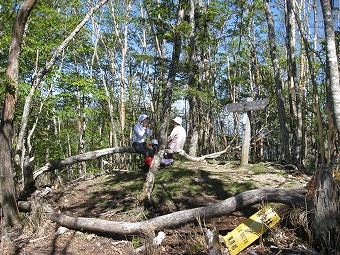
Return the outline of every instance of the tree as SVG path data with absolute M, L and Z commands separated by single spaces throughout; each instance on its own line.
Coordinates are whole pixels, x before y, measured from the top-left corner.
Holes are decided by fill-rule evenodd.
M 198 136 L 199 114 L 197 114 L 199 105 L 198 99 L 199 100 L 198 94 L 193 92 L 197 89 L 199 80 L 198 75 L 198 63 L 195 62 L 196 56 L 197 53 L 195 49 L 197 48 L 196 42 L 196 38 L 195 30 L 196 32 L 195 11 L 195 2 L 191 0 L 190 5 L 189 17 L 191 29 L 189 37 L 189 47 L 190 45 L 188 56 L 189 73 L 188 76 L 188 84 L 191 89 L 193 89 L 192 93 L 189 93 L 188 97 L 190 110 L 189 115 L 190 128 L 188 137 L 190 146 L 189 147 L 189 155 L 193 156 L 197 156 L 198 144 Z M 202 11 L 202 6 L 199 6 L 197 13 L 200 14 Z
M 126 81 L 125 72 L 126 58 L 128 47 L 128 28 L 129 18 L 131 10 L 131 1 L 126 3 L 123 7 L 126 12 L 125 15 L 123 24 L 118 24 L 115 7 L 112 1 L 110 1 L 111 5 L 112 19 L 113 17 L 114 25 L 115 37 L 119 46 L 121 50 L 120 72 L 119 75 L 120 99 L 120 123 L 122 135 L 122 141 L 121 145 L 124 146 L 126 142 L 124 134 L 126 119 Z
M 292 160 L 301 170 L 302 164 L 302 150 L 303 152 L 302 134 L 303 124 L 302 120 L 301 99 L 299 84 L 297 74 L 296 45 L 295 32 L 296 34 L 294 14 L 295 8 L 294 1 L 290 0 L 286 0 L 286 18 L 287 48 L 287 64 L 288 76 L 290 104 L 290 110 L 291 116 L 290 121 L 291 125 L 291 131 L 293 135 L 293 139 L 292 143 L 293 149 L 293 156 Z
M 22 155 L 25 151 L 23 147 L 25 146 L 25 135 L 27 131 L 28 120 L 32 102 L 35 92 L 39 87 L 44 77 L 51 69 L 66 47 L 73 39 L 90 18 L 92 14 L 109 0 L 103 0 L 98 3 L 92 8 L 88 12 L 80 23 L 76 27 L 61 43 L 53 53 L 52 55 L 45 65 L 38 70 L 34 76 L 31 87 L 29 93 L 25 99 L 20 128 L 18 139 L 15 152 L 15 161 L 17 166 L 24 172 L 26 169 L 21 169 L 25 155 Z M 28 174 L 23 174 L 23 176 L 28 176 Z M 31 168 L 27 169 L 31 170 Z
M 1 188 L 3 215 L 4 213 L 4 221 L 6 226 L 13 226 L 17 224 L 19 220 L 19 213 L 17 208 L 15 192 L 15 186 L 13 177 L 12 160 L 11 153 L 12 149 L 13 127 L 14 112 L 18 94 L 19 59 L 24 38 L 25 27 L 31 12 L 36 3 L 36 0 L 25 0 L 21 5 L 18 11 L 17 16 L 13 24 L 12 37 L 10 45 L 10 51 L 8 59 L 8 65 L 6 69 L 6 93 L 1 120 L 0 133 L 0 173 L 1 177 L 0 182 Z
M 319 167 L 315 176 L 315 199 L 314 203 L 315 211 L 313 215 L 313 232 L 315 245 L 319 247 L 324 254 L 336 254 L 340 249 L 340 245 L 339 241 L 340 231 L 339 227 L 340 223 L 339 214 L 340 216 L 340 189 L 338 184 L 335 179 L 335 171 L 338 171 L 339 163 L 339 155 L 337 151 L 337 155 L 333 155 L 333 160 L 329 165 Z M 330 0 L 321 0 L 321 5 L 323 14 L 326 43 L 327 58 L 326 59 L 328 71 L 326 75 L 331 93 L 331 98 L 329 98 L 333 104 L 333 109 L 332 110 L 338 132 L 340 128 L 340 94 L 339 73 L 336 48 L 335 43 L 335 36 L 333 24 L 331 2 Z
M 325 164 L 326 160 L 325 159 L 325 150 L 324 135 L 322 123 L 322 117 L 320 107 L 318 91 L 318 86 L 315 73 L 316 71 L 314 67 L 313 68 L 313 63 L 311 55 L 311 50 L 309 46 L 310 44 L 308 43 L 301 19 L 299 14 L 295 11 L 295 17 L 299 29 L 300 35 L 302 39 L 302 44 L 305 51 L 305 57 L 306 57 L 310 75 L 310 79 L 312 84 L 313 90 L 313 97 L 315 101 L 315 107 L 316 115 L 318 126 L 319 142 L 320 150 L 321 164 Z
M 184 113 L 188 116 L 187 123 L 188 138 L 187 140 L 189 155 L 194 156 L 209 153 L 221 145 L 216 141 L 216 125 L 219 125 L 218 119 L 221 112 L 220 96 L 216 89 L 217 85 L 217 80 L 220 74 L 221 62 L 219 62 L 219 49 L 228 36 L 225 35 L 225 24 L 229 18 L 229 4 L 224 1 L 189 1 L 190 5 L 189 17 L 185 18 L 189 21 L 189 26 L 184 37 L 185 44 L 189 46 L 183 48 L 183 68 L 179 72 L 186 78 L 186 82 L 181 82 L 182 87 L 189 106 L 189 111 Z
M 163 121 L 160 128 L 159 141 L 159 152 L 155 156 L 146 178 L 143 197 L 141 199 L 142 201 L 151 200 L 151 195 L 154 185 L 155 175 L 159 166 L 164 153 L 165 145 L 166 147 L 167 131 L 169 126 L 171 107 L 172 98 L 173 94 L 173 88 L 175 83 L 175 79 L 180 56 L 181 52 L 182 42 L 182 37 L 180 32 L 179 29 L 174 31 L 173 44 L 172 61 L 169 70 L 168 81 L 167 79 L 166 87 L 163 93 L 163 104 L 162 111 Z M 181 26 L 184 21 L 185 9 L 185 1 L 179 0 L 178 6 L 177 29 Z
M 275 84 L 275 92 L 277 104 L 279 123 L 280 123 L 281 147 L 281 160 L 284 162 L 289 162 L 290 158 L 289 147 L 289 138 L 287 126 L 286 116 L 284 103 L 281 73 L 281 69 L 279 65 L 278 55 L 276 47 L 276 42 L 274 30 L 274 20 L 273 20 L 269 4 L 269 0 L 264 0 L 264 4 L 267 21 L 268 27 L 268 34 L 270 49 L 270 54 L 274 72 Z
M 327 73 L 329 80 L 329 84 L 332 97 L 334 116 L 336 124 L 338 131 L 340 128 L 340 93 L 339 78 L 339 74 L 337 52 L 334 28 L 333 23 L 332 15 L 331 0 L 320 0 L 324 19 L 324 25 L 326 40 L 326 48 L 327 56 L 326 60 L 328 64 L 329 72 Z

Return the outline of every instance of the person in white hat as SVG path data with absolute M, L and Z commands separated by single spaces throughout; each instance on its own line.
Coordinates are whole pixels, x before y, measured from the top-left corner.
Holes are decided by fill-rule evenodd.
M 147 145 L 146 139 L 152 135 L 152 131 L 149 127 L 148 119 L 149 117 L 145 114 L 141 114 L 138 119 L 138 123 L 135 124 L 134 128 L 133 141 L 132 146 L 135 150 L 136 152 L 141 154 L 143 155 L 145 159 L 153 156 L 153 152 L 152 149 L 147 146 Z
M 177 117 L 173 119 L 174 127 L 167 141 L 167 144 L 166 149 L 170 149 L 174 153 L 179 152 L 182 150 L 186 139 L 186 131 L 182 126 L 182 119 L 179 117 Z M 172 158 L 172 153 L 168 153 L 166 157 L 168 158 Z

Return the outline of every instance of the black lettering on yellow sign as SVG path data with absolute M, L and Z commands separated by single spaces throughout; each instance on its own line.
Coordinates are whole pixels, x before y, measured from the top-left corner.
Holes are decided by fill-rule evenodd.
M 248 240 L 244 232 L 240 234 L 240 235 L 242 239 L 245 244 L 248 243 Z
M 225 243 L 228 248 L 231 255 L 235 255 L 244 249 L 257 239 L 266 231 L 277 223 L 280 219 L 280 218 L 273 209 L 268 206 L 261 210 L 250 217 L 244 222 L 238 226 L 231 232 L 227 234 L 224 238 Z
M 231 236 L 232 237 L 228 238 L 227 243 L 228 241 L 228 246 L 229 246 L 231 250 L 233 250 L 237 249 L 237 246 L 235 241 L 233 237 Z
M 229 243 L 231 244 L 235 243 L 235 241 L 233 237 L 231 236 L 228 240 Z

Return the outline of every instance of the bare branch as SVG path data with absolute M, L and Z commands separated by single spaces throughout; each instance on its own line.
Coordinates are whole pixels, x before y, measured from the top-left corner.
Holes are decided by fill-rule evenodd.
M 202 207 L 180 211 L 139 222 L 116 222 L 93 218 L 77 217 L 71 217 L 51 210 L 50 213 L 51 219 L 62 226 L 72 229 L 83 230 L 126 236 L 127 235 L 138 235 L 143 234 L 146 230 L 150 231 L 151 230 L 155 231 L 170 228 L 191 222 L 195 222 L 198 218 L 205 219 L 225 216 L 250 206 L 263 202 L 272 202 L 281 203 L 289 205 L 304 205 L 309 202 L 305 196 L 307 190 L 303 189 L 256 189 L 241 193 L 235 196 L 214 204 Z
M 40 168 L 33 173 L 33 178 L 35 179 L 41 174 L 45 172 L 50 171 L 67 166 L 77 163 L 96 159 L 110 154 L 121 153 L 135 153 L 135 150 L 131 147 L 117 147 L 113 148 L 109 148 L 88 152 L 73 156 L 71 156 L 61 160 L 57 160 L 50 162 L 44 166 Z

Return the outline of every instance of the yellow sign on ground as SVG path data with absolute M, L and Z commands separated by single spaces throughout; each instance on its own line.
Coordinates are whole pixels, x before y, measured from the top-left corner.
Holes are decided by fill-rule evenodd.
M 249 217 L 246 221 L 242 223 L 232 231 L 227 234 L 224 238 L 225 243 L 231 255 L 236 255 L 252 243 L 257 239 L 270 228 L 279 222 L 280 218 L 274 210 L 271 207 L 267 206 Z

